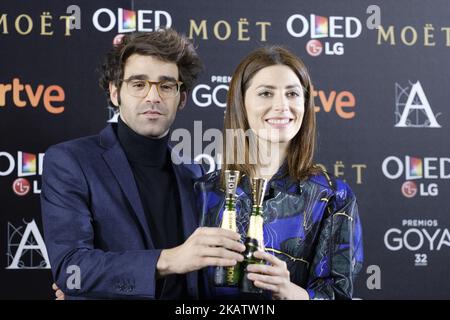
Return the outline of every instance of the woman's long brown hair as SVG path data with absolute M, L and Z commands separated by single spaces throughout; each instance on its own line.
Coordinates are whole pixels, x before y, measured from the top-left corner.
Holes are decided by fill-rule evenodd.
M 275 65 L 284 65 L 289 67 L 298 77 L 303 87 L 305 102 L 305 112 L 300 130 L 289 143 L 287 154 L 287 174 L 291 177 L 300 181 L 319 172 L 319 168 L 313 165 L 313 159 L 316 141 L 316 123 L 310 76 L 304 64 L 298 57 L 288 50 L 279 46 L 270 46 L 255 50 L 242 60 L 233 74 L 227 98 L 227 105 L 225 115 L 223 135 L 224 137 L 221 181 L 224 182 L 224 170 L 237 170 L 250 177 L 254 177 L 255 171 L 255 164 L 250 162 L 249 141 L 248 136 L 236 135 L 236 141 L 228 141 L 227 130 L 232 129 L 232 132 L 250 130 L 244 103 L 246 92 L 254 75 L 263 68 Z M 228 162 L 230 158 L 235 160 L 239 155 L 245 159 L 244 163 Z

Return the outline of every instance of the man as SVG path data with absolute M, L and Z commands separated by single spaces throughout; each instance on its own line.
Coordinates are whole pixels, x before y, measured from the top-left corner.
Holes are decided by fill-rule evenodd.
M 216 228 L 198 228 L 193 192 L 193 180 L 202 174 L 201 166 L 190 164 L 174 165 L 168 145 L 170 128 L 178 111 L 185 106 L 188 92 L 192 88 L 201 68 L 201 63 L 191 43 L 173 30 L 168 29 L 149 33 L 136 33 L 124 36 L 121 42 L 109 52 L 102 69 L 101 84 L 112 103 L 120 109 L 119 124 L 107 126 L 100 134 L 59 144 L 48 149 L 45 156 L 41 200 L 45 239 L 56 284 L 61 290 L 56 291 L 59 298 L 113 298 L 175 299 L 199 297 L 199 279 L 197 271 L 207 266 L 230 266 L 242 260 L 243 245 L 238 242 L 239 234 Z M 78 269 L 80 277 L 78 285 L 74 278 Z

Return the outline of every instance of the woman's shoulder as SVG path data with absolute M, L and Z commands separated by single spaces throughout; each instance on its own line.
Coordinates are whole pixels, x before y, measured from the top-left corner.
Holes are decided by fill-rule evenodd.
M 331 197 L 338 201 L 347 201 L 356 198 L 350 186 L 345 182 L 341 179 L 328 172 L 322 170 L 305 179 L 301 184 L 313 184 L 318 185 L 321 189 L 325 189 L 329 193 Z M 197 183 L 202 185 L 208 190 L 214 190 L 219 191 L 222 189 L 221 180 L 221 170 L 216 170 L 211 172 L 210 172 L 197 179 Z
M 331 196 L 333 196 L 337 200 L 346 201 L 356 198 L 350 186 L 345 182 L 342 179 L 338 178 L 330 173 L 325 171 L 321 171 L 311 176 L 307 180 L 307 182 L 320 185 L 323 188 L 327 189 Z

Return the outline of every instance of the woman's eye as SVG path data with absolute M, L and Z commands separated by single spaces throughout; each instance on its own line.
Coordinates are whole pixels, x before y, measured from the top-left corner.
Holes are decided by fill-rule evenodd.
M 257 95 L 264 97 L 271 97 L 272 95 L 272 93 L 268 91 L 264 91 L 262 92 L 261 92 Z
M 290 92 L 288 92 L 287 95 L 289 97 L 294 97 L 292 98 L 300 97 L 300 94 L 298 92 L 292 91 Z

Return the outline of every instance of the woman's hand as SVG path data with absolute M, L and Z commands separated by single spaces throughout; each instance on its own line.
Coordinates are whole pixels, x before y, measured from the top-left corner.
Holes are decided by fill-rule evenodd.
M 247 269 L 249 272 L 247 276 L 253 282 L 256 287 L 271 291 L 274 299 L 295 300 L 309 300 L 309 296 L 306 290 L 295 284 L 290 281 L 290 275 L 285 262 L 272 255 L 265 252 L 258 251 L 254 253 L 254 258 L 261 259 L 269 263 L 269 265 L 263 264 L 253 264 L 248 266 Z

